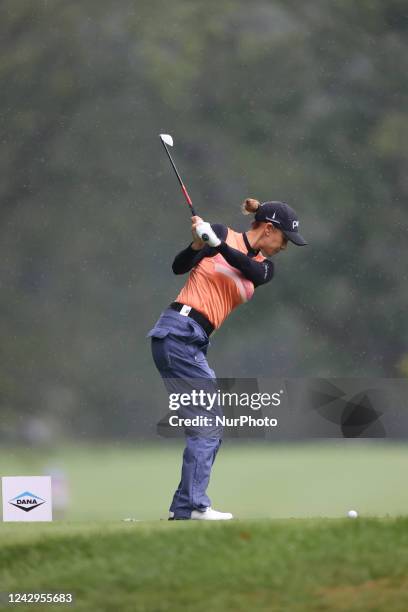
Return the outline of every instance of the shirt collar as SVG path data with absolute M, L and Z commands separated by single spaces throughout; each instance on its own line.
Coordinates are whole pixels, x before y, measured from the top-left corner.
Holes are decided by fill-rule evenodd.
M 245 232 L 242 234 L 244 242 L 247 248 L 248 253 L 247 254 L 252 257 L 258 255 L 259 251 L 259 249 L 256 249 L 258 250 L 252 248 L 247 237 L 247 236 Z

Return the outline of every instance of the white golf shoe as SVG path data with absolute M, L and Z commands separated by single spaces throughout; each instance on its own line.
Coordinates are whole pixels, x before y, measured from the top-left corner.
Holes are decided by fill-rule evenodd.
M 191 520 L 229 520 L 233 519 L 233 515 L 230 513 L 220 512 L 215 510 L 208 506 L 205 511 L 201 512 L 202 511 L 193 510 L 191 513 Z

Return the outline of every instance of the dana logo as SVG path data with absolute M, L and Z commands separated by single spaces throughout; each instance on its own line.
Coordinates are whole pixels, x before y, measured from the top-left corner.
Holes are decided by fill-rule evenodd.
M 20 509 L 25 512 L 29 512 L 37 508 L 45 503 L 45 500 L 33 494 L 28 491 L 25 491 L 17 496 L 10 500 L 8 503 Z
M 299 226 L 299 221 L 297 220 L 293 220 L 292 225 L 292 229 L 298 228 Z

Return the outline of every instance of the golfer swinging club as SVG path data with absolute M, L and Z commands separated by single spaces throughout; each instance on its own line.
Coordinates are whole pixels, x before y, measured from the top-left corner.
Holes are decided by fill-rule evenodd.
M 300 247 L 307 244 L 299 232 L 299 222 L 295 211 L 285 203 L 274 201 L 261 204 L 255 199 L 246 199 L 242 207 L 244 214 L 254 214 L 254 220 L 248 232 L 239 233 L 224 225 L 207 223 L 197 216 L 192 217 L 193 242 L 175 257 L 172 268 L 175 274 L 189 273 L 188 279 L 175 300 L 162 314 L 154 327 L 147 335 L 151 337 L 153 358 L 169 393 L 177 389 L 177 383 L 191 382 L 190 389 L 200 380 L 200 387 L 214 390 L 216 383 L 215 372 L 209 367 L 206 357 L 210 334 L 219 328 L 233 309 L 252 298 L 256 288 L 269 282 L 273 278 L 274 264 L 268 258 L 285 249 L 289 240 Z M 186 446 L 183 455 L 181 481 L 174 495 L 169 511 L 169 520 L 227 520 L 233 518 L 233 514 L 214 510 L 206 493 L 210 478 L 211 469 L 222 440 L 222 428 L 185 428 Z

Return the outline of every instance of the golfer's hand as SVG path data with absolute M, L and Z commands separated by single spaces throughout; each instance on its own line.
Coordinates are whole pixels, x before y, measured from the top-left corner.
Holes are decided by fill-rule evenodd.
M 201 239 L 205 236 L 205 241 L 209 246 L 213 247 L 217 247 L 222 243 L 212 228 L 210 223 L 201 221 L 202 222 L 198 224 L 195 230 L 198 237 Z
M 218 247 L 221 243 L 220 239 L 217 236 L 209 223 L 205 222 L 198 216 L 194 216 L 192 219 L 192 230 L 194 241 L 191 246 L 194 250 L 198 250 L 202 249 L 205 244 L 207 244 L 212 247 Z M 204 241 L 201 237 L 205 234 L 208 238 Z
M 192 228 L 193 242 L 190 247 L 194 250 L 200 250 L 205 246 L 205 242 L 199 238 L 199 237 L 196 232 L 196 229 L 199 224 L 203 223 L 203 220 L 198 216 L 193 216 L 192 219 Z

